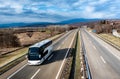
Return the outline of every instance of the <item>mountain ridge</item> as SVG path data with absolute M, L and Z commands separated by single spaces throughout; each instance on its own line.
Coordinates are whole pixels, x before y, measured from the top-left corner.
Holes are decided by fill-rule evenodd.
M 54 23 L 50 22 L 38 22 L 28 23 L 20 22 L 16 23 L 12 23 L 0 24 L 0 28 L 8 28 L 21 27 L 35 27 L 33 26 L 40 27 L 46 27 L 48 25 L 58 25 L 69 24 L 83 22 L 88 22 L 100 20 L 102 19 L 85 19 L 81 18 L 77 18 L 75 19 L 65 20 L 63 21 Z

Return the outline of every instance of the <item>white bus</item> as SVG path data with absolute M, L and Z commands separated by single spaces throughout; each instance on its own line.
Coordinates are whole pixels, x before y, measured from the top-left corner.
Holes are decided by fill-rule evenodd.
M 31 65 L 40 65 L 52 52 L 52 47 L 53 49 L 52 42 L 53 41 L 46 39 L 48 40 L 44 40 L 29 47 L 28 54 L 27 58 L 28 56 L 28 64 Z

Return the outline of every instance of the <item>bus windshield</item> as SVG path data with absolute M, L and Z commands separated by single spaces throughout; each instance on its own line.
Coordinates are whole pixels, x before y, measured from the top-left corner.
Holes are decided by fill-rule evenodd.
M 39 53 L 39 48 L 29 48 L 28 54 L 29 53 L 30 54 L 34 54 Z
M 39 48 L 29 48 L 28 55 L 28 59 L 31 60 L 39 60 L 40 59 L 39 52 Z

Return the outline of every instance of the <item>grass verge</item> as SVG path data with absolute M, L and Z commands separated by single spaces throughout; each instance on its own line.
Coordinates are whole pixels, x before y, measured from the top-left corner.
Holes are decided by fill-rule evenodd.
M 72 70 L 74 70 L 73 67 L 73 61 L 75 48 L 75 43 L 74 41 L 71 48 L 72 49 L 70 49 L 67 57 L 66 62 L 61 75 L 60 78 L 61 79 L 71 79 L 69 78 L 73 79 L 74 75 L 73 73 L 71 75 L 71 72 L 75 72 Z M 75 41 L 76 40 L 76 36 L 74 40 Z
M 70 61 L 72 61 L 68 63 L 70 63 L 69 66 L 68 72 L 70 73 L 66 74 L 66 78 L 65 76 L 64 79 L 80 79 L 81 77 L 80 72 L 81 74 L 80 69 L 81 69 L 80 62 L 80 41 L 78 31 L 76 37 L 74 40 L 73 46 L 71 52 L 70 51 L 71 59 Z M 66 68 L 65 67 L 65 69 L 66 69 Z M 63 79 L 63 78 L 62 78 L 62 79 Z
M 120 47 L 120 38 L 116 37 L 111 34 L 97 34 L 104 39 L 109 41 L 114 44 Z
M 77 34 L 76 47 L 75 48 L 76 52 L 75 61 L 75 72 L 74 79 L 80 79 L 81 77 L 80 72 L 81 74 L 80 69 L 81 69 L 80 62 L 81 62 L 80 57 L 80 38 L 79 40 L 80 36 L 81 35 Z

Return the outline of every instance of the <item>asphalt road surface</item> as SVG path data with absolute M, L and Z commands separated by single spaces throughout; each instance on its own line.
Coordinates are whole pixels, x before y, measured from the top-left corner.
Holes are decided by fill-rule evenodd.
M 27 65 L 27 59 L 11 69 L 5 73 L 0 76 L 0 79 L 59 79 L 63 68 L 66 61 L 67 55 L 69 53 L 69 49 L 71 48 L 73 42 L 73 38 L 74 39 L 77 32 L 77 30 L 73 30 L 66 33 L 66 34 L 61 37 L 53 43 L 54 49 L 54 50 L 53 54 L 49 56 L 47 60 L 42 64 L 38 66 L 31 66 Z
M 77 30 L 74 30 L 67 33 L 58 39 L 59 40 L 54 41 L 54 51 L 52 55 L 41 65 L 37 66 L 31 66 L 27 65 L 27 60 L 26 60 L 22 62 L 5 73 L 1 75 L 0 74 L 0 79 L 59 79 L 63 68 L 66 61 L 66 57 L 72 44 L 74 38 L 76 34 Z M 88 58 L 88 63 L 89 65 L 92 78 L 93 79 L 120 79 L 120 51 L 119 51 L 103 41 L 90 32 L 84 29 L 81 29 L 81 33 L 82 37 L 86 52 L 87 60 Z
M 88 58 L 88 63 L 89 65 L 92 78 L 93 79 L 120 79 L 120 51 L 119 51 L 103 41 L 97 37 L 92 33 L 87 31 L 88 30 L 82 29 L 81 28 L 81 32 L 85 48 L 86 52 L 87 60 Z

